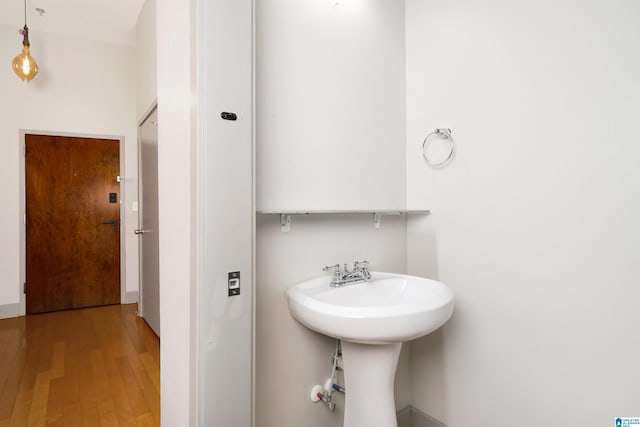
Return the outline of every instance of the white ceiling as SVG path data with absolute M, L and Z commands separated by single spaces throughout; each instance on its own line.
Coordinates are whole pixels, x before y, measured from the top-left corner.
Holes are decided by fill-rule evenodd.
M 32 34 L 39 32 L 52 32 L 76 36 L 80 38 L 120 44 L 135 45 L 135 27 L 140 10 L 145 0 L 27 0 L 27 23 Z M 17 32 L 24 24 L 24 0 L 0 0 L 0 24 L 13 25 Z M 35 8 L 41 8 L 45 10 L 45 15 L 41 16 L 36 12 Z

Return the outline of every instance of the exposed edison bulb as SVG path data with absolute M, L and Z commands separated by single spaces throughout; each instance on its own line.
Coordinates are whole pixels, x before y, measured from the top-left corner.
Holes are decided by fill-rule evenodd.
M 38 67 L 37 63 L 34 58 L 30 54 L 30 49 L 28 45 L 23 45 L 22 52 L 16 56 L 13 60 L 12 65 L 13 70 L 20 79 L 24 81 L 30 81 L 37 75 L 38 71 Z

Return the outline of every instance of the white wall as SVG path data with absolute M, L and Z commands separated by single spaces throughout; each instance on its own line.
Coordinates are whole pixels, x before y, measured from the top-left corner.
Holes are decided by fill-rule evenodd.
M 405 133 L 404 4 L 385 0 L 317 1 L 264 0 L 256 3 L 256 182 L 257 209 L 403 209 L 405 205 Z M 329 375 L 329 358 L 334 349 L 334 341 L 304 328 L 289 316 L 284 293 L 286 288 L 306 279 L 321 276 L 324 265 L 368 259 L 373 269 L 402 272 L 406 270 L 406 224 L 403 217 L 383 217 L 381 229 L 375 229 L 370 215 L 325 215 L 293 218 L 290 233 L 281 233 L 278 215 L 258 215 L 256 253 L 256 427 L 300 426 L 313 427 L 342 425 L 343 401 L 337 396 L 338 407 L 333 414 L 320 404 L 313 404 L 309 398 L 311 386 L 324 381 Z M 409 353 L 404 351 L 398 369 L 396 397 L 399 410 L 409 404 Z
M 195 375 L 196 353 L 196 224 L 195 220 L 196 204 L 196 147 L 197 143 L 196 120 L 195 72 L 196 68 L 195 41 L 196 27 L 195 16 L 195 1 L 176 2 L 171 0 L 157 0 L 156 6 L 157 20 L 157 70 L 159 115 L 158 120 L 159 226 L 160 232 L 159 256 L 160 272 L 160 317 L 162 336 L 160 343 L 161 359 L 161 415 L 163 426 L 196 426 L 196 380 Z
M 146 0 L 141 9 L 136 28 L 136 51 L 137 91 L 137 115 L 138 121 L 143 120 L 157 100 L 157 52 L 156 29 L 156 0 Z
M 198 187 L 198 237 L 201 250 L 199 254 L 198 307 L 198 425 L 211 426 L 250 427 L 252 422 L 253 346 L 253 314 L 254 310 L 253 267 L 254 212 L 253 207 L 253 63 L 252 0 L 203 0 L 197 16 L 201 31 L 199 41 L 199 101 L 201 129 L 198 157 L 199 178 Z M 240 272 L 240 295 L 228 296 L 228 272 Z M 223 120 L 220 115 L 223 111 L 236 113 L 237 121 Z
M 637 125 L 640 100 L 640 3 L 633 1 L 483 1 L 407 0 L 407 169 L 409 206 L 428 204 L 434 214 L 409 226 L 409 272 L 441 279 L 457 292 L 457 305 L 452 319 L 441 332 L 412 344 L 412 403 L 419 409 L 456 427 L 469 426 L 613 425 L 614 417 L 638 412 L 640 370 L 637 357 L 640 346 L 636 307 L 640 296 L 640 229 L 637 222 L 640 145 L 640 130 Z M 452 127 L 459 149 L 453 163 L 446 169 L 432 170 L 422 161 L 420 145 L 427 131 L 443 126 Z
M 0 192 L 3 201 L 0 205 L 0 261 L 0 306 L 16 307 L 21 297 L 19 231 L 23 226 L 23 214 L 20 210 L 20 175 L 19 168 L 22 153 L 19 143 L 19 129 L 41 131 L 104 136 L 125 136 L 125 170 L 120 172 L 125 178 L 122 188 L 124 208 L 122 222 L 126 235 L 125 245 L 126 259 L 122 260 L 126 273 L 126 292 L 138 292 L 137 239 L 133 232 L 137 224 L 137 214 L 131 210 L 131 203 L 137 200 L 137 140 L 135 82 L 135 51 L 133 47 L 88 41 L 55 34 L 46 34 L 33 31 L 30 35 L 33 55 L 40 65 L 40 73 L 34 81 L 25 84 L 14 75 L 9 65 L 0 68 L 0 91 L 2 98 L 0 106 Z M 0 26 L 0 56 L 9 60 L 20 51 L 21 41 L 14 27 Z M 18 315 L 14 309 L 7 315 Z M 83 66 L 78 65 L 78 59 L 83 60 Z
M 385 0 L 318 1 L 265 0 L 256 2 L 257 118 L 257 209 L 297 208 L 304 209 L 340 209 L 377 208 L 400 209 L 405 207 L 404 143 L 405 139 L 404 56 L 404 3 Z

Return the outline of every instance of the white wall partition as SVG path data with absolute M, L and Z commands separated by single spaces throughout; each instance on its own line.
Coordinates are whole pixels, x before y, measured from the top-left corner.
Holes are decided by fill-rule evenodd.
M 200 1 L 199 18 L 199 117 L 201 121 L 198 151 L 198 238 L 199 242 L 198 319 L 199 324 L 198 341 L 198 421 L 201 426 L 217 426 L 250 427 L 252 422 L 253 326 L 253 141 L 252 0 L 214 1 Z M 240 272 L 240 295 L 229 296 L 229 273 Z M 223 112 L 236 114 L 237 120 L 226 120 L 221 117 Z
M 194 118 L 197 113 L 194 76 L 196 67 L 195 42 L 196 27 L 194 19 L 195 1 L 176 2 L 171 0 L 158 0 L 156 4 L 157 17 L 158 69 L 158 102 L 160 106 L 158 118 L 158 182 L 160 243 L 159 247 L 160 277 L 160 321 L 162 329 L 161 352 L 161 415 L 163 426 L 196 426 L 196 312 L 196 229 L 194 220 L 196 209 L 196 153 L 197 135 Z
M 252 106 L 252 1 L 202 1 L 180 2 L 157 0 L 157 11 L 159 135 L 160 267 L 162 414 L 163 426 L 250 426 L 252 415 L 252 314 L 253 310 L 252 241 L 253 237 Z M 233 297 L 228 296 L 228 272 L 241 272 L 241 294 Z M 237 113 L 238 121 L 221 120 L 222 110 Z
M 409 225 L 409 272 L 435 278 L 452 286 L 457 295 L 455 314 L 440 333 L 414 342 L 411 355 L 413 405 L 453 427 L 473 426 L 614 425 L 614 417 L 637 414 L 639 394 L 637 303 L 640 299 L 640 229 L 637 224 L 640 145 L 640 131 L 637 125 L 640 100 L 640 3 L 622 0 L 605 2 L 541 1 L 536 2 L 407 0 L 407 166 L 409 207 L 421 206 L 428 199 L 433 215 Z M 436 127 L 451 127 L 459 148 L 451 166 L 438 170 L 429 169 L 421 157 L 422 138 Z

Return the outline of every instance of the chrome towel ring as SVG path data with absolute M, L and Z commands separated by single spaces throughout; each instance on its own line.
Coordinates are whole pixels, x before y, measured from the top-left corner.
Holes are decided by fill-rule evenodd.
M 427 163 L 432 167 L 436 168 L 445 166 L 452 159 L 455 149 L 455 142 L 452 136 L 452 132 L 450 128 L 437 128 L 426 136 L 422 144 L 423 156 Z M 438 156 L 443 158 L 443 159 L 435 162 L 430 159 L 428 154 L 429 146 L 436 140 L 446 140 L 449 144 L 448 148 L 446 148 L 442 155 Z

